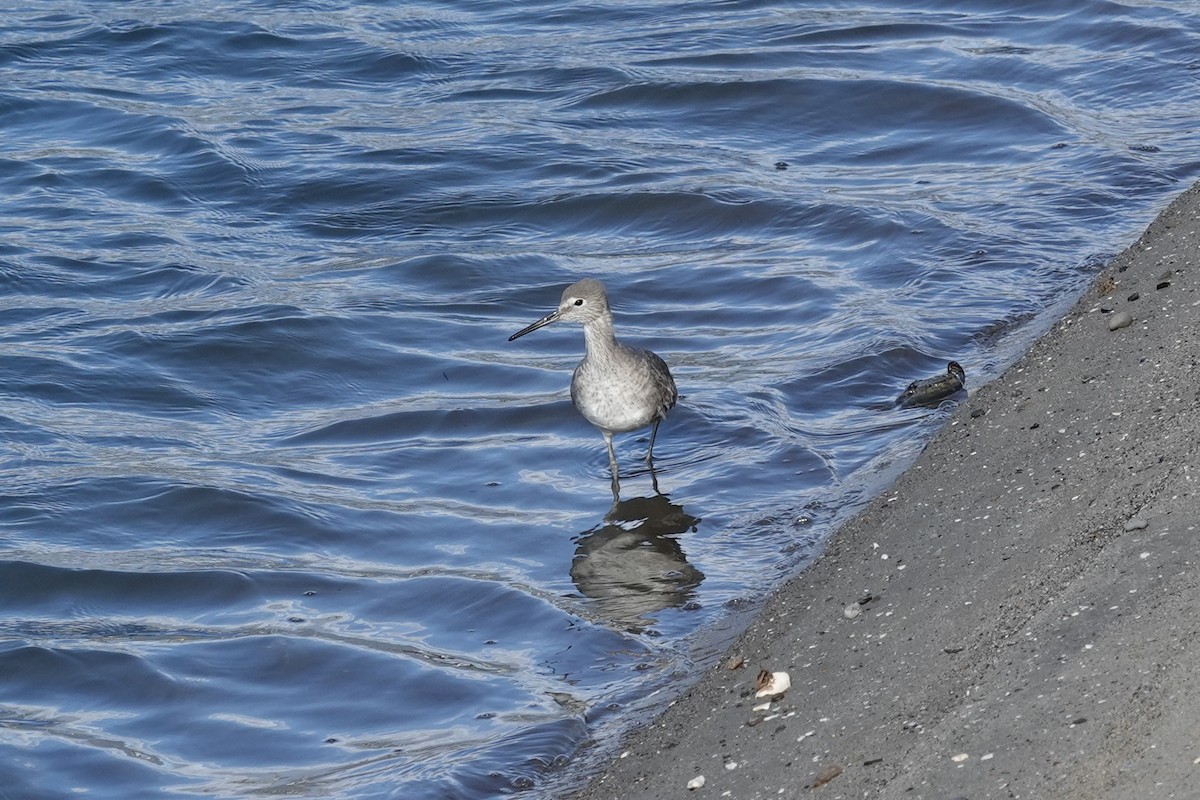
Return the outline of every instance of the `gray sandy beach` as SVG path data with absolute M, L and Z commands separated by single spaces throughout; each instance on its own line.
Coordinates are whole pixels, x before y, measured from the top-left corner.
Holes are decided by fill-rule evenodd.
M 773 596 L 753 625 L 687 694 L 627 741 L 621 757 L 577 796 L 585 800 L 651 798 L 1011 798 L 1200 798 L 1200 414 L 1200 184 L 1179 197 L 1132 246 L 1109 264 L 1071 311 L 999 378 L 981 388 L 969 384 L 971 394 L 913 465 L 891 487 L 833 536 L 819 560 Z M 789 672 L 792 687 L 763 710 L 753 688 L 760 669 Z M 688 782 L 703 775 L 703 786 L 689 791 Z

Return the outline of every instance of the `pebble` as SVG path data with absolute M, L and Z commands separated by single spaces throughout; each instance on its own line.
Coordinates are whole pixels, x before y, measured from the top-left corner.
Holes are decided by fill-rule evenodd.
M 857 602 L 853 602 L 844 609 L 843 614 L 846 619 L 854 619 L 861 615 L 862 611 L 862 606 Z
M 1148 527 L 1148 522 L 1139 517 L 1133 517 L 1124 524 L 1124 529 L 1126 532 L 1143 529 Z
M 842 773 L 844 769 L 840 764 L 833 764 L 822 769 L 815 777 L 810 787 L 814 789 L 824 785 L 832 781 Z
M 702 774 L 690 779 L 686 785 L 686 789 L 693 790 L 701 788 L 705 785 L 705 778 Z
M 1124 311 L 1114 314 L 1109 321 L 1109 330 L 1115 330 L 1131 325 L 1133 320 L 1132 316 L 1129 312 Z

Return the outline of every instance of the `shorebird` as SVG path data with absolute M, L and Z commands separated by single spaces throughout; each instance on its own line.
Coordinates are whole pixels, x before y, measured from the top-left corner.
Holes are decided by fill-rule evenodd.
M 577 410 L 603 434 L 607 447 L 614 486 L 618 479 L 618 467 L 613 445 L 613 434 L 637 430 L 653 424 L 646 461 L 652 463 L 653 448 L 659 425 L 678 399 L 677 389 L 666 362 L 653 352 L 624 345 L 615 336 L 612 315 L 604 286 L 600 281 L 589 278 L 578 281 L 565 289 L 557 309 L 509 337 L 511 341 L 552 323 L 560 321 L 582 323 L 585 340 L 585 356 L 574 370 L 571 383 L 571 399 Z

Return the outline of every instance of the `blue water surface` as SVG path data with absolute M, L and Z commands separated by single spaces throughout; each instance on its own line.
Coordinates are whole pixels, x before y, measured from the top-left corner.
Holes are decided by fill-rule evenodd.
M 971 389 L 995 376 L 1059 316 L 1099 267 L 1200 173 L 1200 3 L 979 0 L 802 4 L 764 0 L 668 2 L 70 2 L 50 0 L 0 9 L 0 729 L 0 797 L 431 798 L 560 797 L 612 753 L 617 738 L 713 660 L 766 592 L 817 554 L 822 540 L 907 465 L 949 411 L 889 405 L 907 382 L 962 362 Z M 579 330 L 556 325 L 509 344 L 507 336 L 551 310 L 565 284 L 588 274 L 607 282 L 623 338 L 653 348 L 671 364 L 683 398 L 657 436 L 655 474 L 642 463 L 646 432 L 618 437 L 622 496 L 613 503 L 603 440 L 569 405 L 569 371 L 583 351 Z

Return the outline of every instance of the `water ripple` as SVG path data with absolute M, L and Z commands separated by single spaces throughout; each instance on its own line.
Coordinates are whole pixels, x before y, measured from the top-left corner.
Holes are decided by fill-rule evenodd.
M 1200 8 L 1058 0 L 1018 9 L 984 0 L 800 8 L 775 2 L 466 5 L 162 1 L 138 6 L 52 4 L 0 12 L 0 107 L 7 124 L 0 160 L 0 348 L 7 371 L 0 392 L 0 666 L 1 794 L 130 798 L 179 791 L 226 797 L 271 794 L 326 798 L 560 796 L 614 739 L 705 665 L 769 587 L 814 557 L 828 533 L 904 468 L 949 409 L 895 409 L 890 402 L 909 381 L 963 362 L 970 391 L 997 374 L 1200 167 L 1194 130 Z M 622 338 L 666 356 L 683 396 L 657 438 L 655 472 L 642 463 L 646 433 L 618 437 L 623 495 L 610 498 L 604 440 L 571 408 L 566 385 L 583 348 L 578 330 L 548 329 L 510 345 L 506 337 L 553 308 L 564 285 L 587 273 L 608 282 Z

